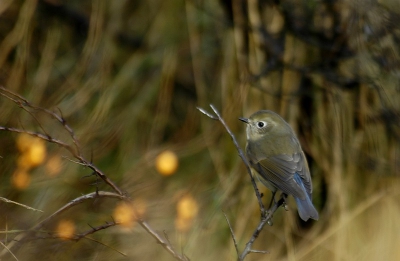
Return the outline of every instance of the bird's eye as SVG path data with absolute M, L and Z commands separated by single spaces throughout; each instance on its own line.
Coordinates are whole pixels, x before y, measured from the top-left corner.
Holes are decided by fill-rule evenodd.
M 268 124 L 264 123 L 266 122 L 260 121 L 258 123 L 257 121 L 257 126 L 258 128 L 262 128 L 266 126 Z

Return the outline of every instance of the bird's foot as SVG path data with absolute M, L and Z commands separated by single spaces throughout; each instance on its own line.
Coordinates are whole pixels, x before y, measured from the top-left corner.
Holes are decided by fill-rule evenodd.
M 273 224 L 273 220 L 272 222 L 273 216 L 273 212 L 270 210 L 266 210 L 264 213 L 262 218 L 265 220 L 266 220 L 267 224 L 270 226 L 274 225 Z
M 281 197 L 283 200 L 282 207 L 286 210 L 284 211 L 288 211 L 288 209 L 289 211 L 288 206 L 286 202 L 287 196 L 285 193 L 282 193 Z
M 288 207 L 286 203 L 282 203 L 284 204 L 282 205 L 285 210 L 285 211 L 289 211 Z

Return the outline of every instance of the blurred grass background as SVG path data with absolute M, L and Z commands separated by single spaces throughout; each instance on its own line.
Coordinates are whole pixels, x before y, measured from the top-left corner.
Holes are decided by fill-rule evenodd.
M 275 214 L 273 226 L 264 229 L 254 245 L 255 249 L 271 251 L 268 255 L 251 254 L 245 260 L 399 260 L 400 203 L 400 96 L 399 77 L 400 5 L 397 0 L 367 1 L 259 1 L 255 0 L 211 1 L 185 0 L 113 1 L 5 0 L 0 2 L 0 84 L 41 107 L 61 112 L 78 137 L 84 154 L 129 195 L 151 226 L 161 234 L 165 231 L 174 247 L 193 260 L 235 260 L 236 256 L 229 230 L 222 211 L 227 214 L 242 250 L 259 221 L 258 203 L 244 167 L 230 138 L 221 125 L 198 112 L 196 106 L 208 109 L 210 102 L 217 107 L 243 147 L 245 143 L 245 127 L 237 119 L 263 108 L 279 112 L 295 129 L 309 161 L 314 183 L 313 199 L 320 214 L 320 221 L 303 223 L 299 218 L 293 200 L 289 200 L 289 213 L 281 209 Z M 25 231 L 76 197 L 96 190 L 95 179 L 88 170 L 63 158 L 68 152 L 52 144 L 41 143 L 16 134 L 2 131 L 0 135 L 0 196 L 45 211 L 40 213 L 0 201 L 0 230 L 0 241 L 7 246 L 20 229 Z M 89 236 L 97 241 L 83 239 L 77 242 L 48 237 L 62 226 L 78 234 L 112 219 L 120 205 L 115 199 L 89 201 L 69 210 L 14 254 L 21 260 L 172 260 L 171 256 L 134 222 L 128 227 L 112 227 Z M 45 114 L 36 111 L 33 117 L 5 98 L 0 96 L 0 125 L 42 132 L 38 121 L 51 136 L 73 143 L 64 129 Z M 179 167 L 166 177 L 156 170 L 157 155 L 170 150 L 177 156 Z M 29 153 L 42 156 L 28 167 L 22 167 Z M 271 193 L 260 187 L 267 203 Z M 100 190 L 110 190 L 103 184 L 98 184 Z M 34 143 L 40 148 L 34 153 Z

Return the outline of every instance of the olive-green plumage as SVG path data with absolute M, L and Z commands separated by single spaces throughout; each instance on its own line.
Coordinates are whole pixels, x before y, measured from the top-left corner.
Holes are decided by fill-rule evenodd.
M 266 110 L 262 110 L 251 115 L 249 119 L 239 118 L 248 125 L 246 130 L 247 136 L 246 155 L 252 167 L 258 175 L 259 180 L 273 192 L 273 196 L 279 190 L 286 194 L 291 195 L 295 198 L 298 207 L 298 211 L 301 218 L 306 221 L 310 218 L 318 220 L 318 213 L 313 205 L 311 200 L 312 188 L 312 183 L 310 173 L 306 159 L 299 142 L 293 130 L 287 122 L 277 114 L 271 111 Z

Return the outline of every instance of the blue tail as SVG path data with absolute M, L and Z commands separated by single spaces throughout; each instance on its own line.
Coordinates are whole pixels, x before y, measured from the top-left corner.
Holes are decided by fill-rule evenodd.
M 299 198 L 295 198 L 296 203 L 298 208 L 298 212 L 302 220 L 306 221 L 310 218 L 316 220 L 320 219 L 317 211 L 313 205 L 311 199 L 311 194 L 308 194 L 305 188 L 300 176 L 296 173 L 295 172 L 294 178 L 297 183 L 301 186 L 306 195 L 305 199 L 303 200 Z

